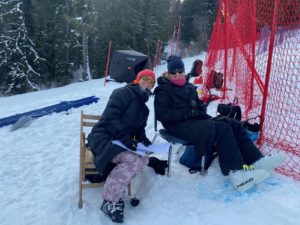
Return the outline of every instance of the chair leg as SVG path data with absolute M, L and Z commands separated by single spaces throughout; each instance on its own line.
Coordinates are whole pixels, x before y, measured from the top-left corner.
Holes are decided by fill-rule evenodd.
M 78 205 L 79 209 L 81 209 L 83 205 L 82 194 L 82 185 L 80 180 L 79 189 L 79 200 Z
M 170 174 L 171 166 L 172 152 L 172 144 L 170 144 L 168 155 L 168 162 L 167 175 L 169 178 Z
M 127 188 L 128 192 L 128 196 L 131 197 L 131 193 L 132 195 L 131 190 L 131 183 L 128 184 L 128 190 Z
M 85 160 L 85 155 L 84 153 L 85 149 L 83 149 L 82 140 L 81 138 L 80 149 L 80 163 L 79 180 L 79 198 L 78 207 L 81 209 L 83 205 L 82 193 L 83 191 L 82 192 L 83 187 L 82 184 L 82 180 L 84 176 L 83 174 L 84 172 L 83 166 L 84 162 L 83 160 Z
M 156 139 L 159 134 L 157 133 L 156 132 L 152 140 L 152 143 L 154 143 Z
M 127 189 L 128 193 L 128 197 L 130 198 L 130 204 L 134 207 L 138 206 L 140 201 L 140 200 L 133 196 L 132 194 L 131 187 L 131 183 L 129 183 L 128 186 L 128 191 Z
M 200 174 L 203 175 L 207 175 L 207 170 L 205 168 L 205 157 L 204 154 L 201 158 L 201 169 Z

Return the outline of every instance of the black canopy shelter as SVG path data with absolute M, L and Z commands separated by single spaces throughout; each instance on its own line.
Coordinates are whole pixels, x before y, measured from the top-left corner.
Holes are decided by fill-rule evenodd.
M 117 50 L 113 52 L 112 58 L 111 60 L 109 73 L 111 78 L 118 82 L 125 82 L 129 83 L 133 81 L 135 79 L 138 72 L 146 68 L 149 68 L 148 57 L 148 56 L 136 51 L 132 50 Z

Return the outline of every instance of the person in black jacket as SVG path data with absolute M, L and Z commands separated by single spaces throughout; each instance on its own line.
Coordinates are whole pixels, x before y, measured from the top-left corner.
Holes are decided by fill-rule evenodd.
M 98 172 L 102 175 L 106 174 L 111 162 L 116 165 L 109 174 L 105 182 L 102 193 L 103 198 L 103 202 L 101 206 L 101 210 L 110 217 L 113 222 L 123 223 L 124 215 L 124 202 L 122 199 L 122 195 L 130 180 L 143 170 L 147 165 L 149 160 L 147 156 L 142 157 L 123 148 L 116 145 L 112 144 L 112 140 L 119 140 L 128 148 L 135 151 L 137 142 L 141 142 L 147 146 L 151 144 L 145 133 L 145 129 L 149 112 L 145 103 L 147 102 L 152 89 L 155 83 L 155 73 L 151 70 L 145 69 L 138 73 L 137 77 L 133 84 L 128 84 L 127 86 L 114 90 L 110 97 L 100 120 L 96 123 L 88 137 L 88 144 L 95 158 L 95 164 Z
M 195 146 L 194 149 L 196 154 L 200 156 L 209 154 L 215 144 L 219 157 L 219 162 L 222 173 L 226 176 L 228 175 L 234 186 L 240 191 L 245 191 L 269 176 L 270 171 L 280 164 L 284 159 L 283 155 L 276 154 L 271 156 L 263 157 L 263 155 L 248 137 L 240 122 L 234 119 L 226 118 L 212 118 L 206 112 L 208 107 L 198 97 L 196 87 L 186 81 L 183 62 L 179 56 L 170 56 L 167 60 L 168 73 L 157 79 L 158 85 L 154 91 L 155 97 L 154 104 L 156 117 L 169 132 L 175 136 L 187 141 Z

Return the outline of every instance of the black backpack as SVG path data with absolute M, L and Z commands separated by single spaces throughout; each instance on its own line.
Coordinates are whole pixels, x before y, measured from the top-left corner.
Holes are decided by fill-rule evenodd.
M 191 173 L 195 173 L 199 171 L 202 171 L 202 166 L 201 164 L 202 160 L 201 156 L 199 156 L 195 153 L 193 145 L 188 145 L 185 150 L 181 157 L 179 159 L 179 163 L 189 168 L 189 172 Z M 218 156 L 216 148 L 216 146 L 214 146 L 212 152 L 209 152 L 211 153 L 205 155 L 204 171 L 205 170 L 207 170 L 211 164 L 214 159 Z
M 241 121 L 242 115 L 240 106 L 236 105 L 232 103 L 228 103 L 230 104 L 219 104 L 217 108 L 217 112 L 222 116 L 223 116 L 236 119 L 240 121 Z

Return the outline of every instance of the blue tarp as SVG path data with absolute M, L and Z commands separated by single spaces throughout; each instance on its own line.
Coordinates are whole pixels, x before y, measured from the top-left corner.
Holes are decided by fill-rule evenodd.
M 99 99 L 98 97 L 93 96 L 89 97 L 88 97 L 77 100 L 71 101 L 66 101 L 53 105 L 49 106 L 39 109 L 23 113 L 18 114 L 8 117 L 0 119 L 0 127 L 1 127 L 13 124 L 17 122 L 22 116 L 29 116 L 33 118 L 36 118 L 44 116 L 53 113 L 58 113 L 64 111 L 66 111 L 72 108 L 77 108 L 82 106 L 83 105 L 87 105 L 98 101 Z

